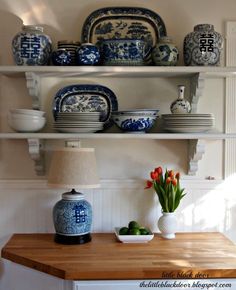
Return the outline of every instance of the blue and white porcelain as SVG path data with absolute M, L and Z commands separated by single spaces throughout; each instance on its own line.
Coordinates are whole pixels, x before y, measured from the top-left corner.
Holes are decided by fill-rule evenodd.
M 99 63 L 100 61 L 100 52 L 97 46 L 93 44 L 89 43 L 82 43 L 80 47 L 78 48 L 77 53 L 77 64 L 80 65 L 95 65 Z
M 146 42 L 140 39 L 130 39 L 124 38 L 126 39 L 113 39 L 103 40 L 101 46 L 103 64 L 106 65 L 146 65 L 148 57 L 151 50 L 151 46 L 147 51 L 147 46 Z
M 121 111 L 115 112 L 112 113 L 112 119 L 114 122 L 122 131 L 132 133 L 144 133 L 151 129 L 153 126 L 158 116 L 157 115 L 158 110 L 155 112 L 151 112 L 148 114 L 147 112 L 144 114 L 140 112 Z
M 171 103 L 170 108 L 172 114 L 181 114 L 190 113 L 191 111 L 191 106 L 189 102 L 184 97 L 185 86 L 181 85 L 179 85 L 178 88 L 178 97 L 175 101 Z
M 158 14 L 151 10 L 145 8 L 139 7 L 106 7 L 93 11 L 86 19 L 83 26 L 81 35 L 83 42 L 88 42 L 99 45 L 105 39 L 121 39 L 119 38 L 141 39 L 147 43 L 147 49 L 154 47 L 158 41 L 159 38 L 166 35 L 166 28 L 164 23 L 162 19 Z M 149 61 L 151 64 L 151 56 Z
M 213 25 L 209 24 L 200 24 L 195 26 L 194 27 L 194 31 L 188 34 L 184 39 L 184 61 L 185 65 L 190 66 L 220 66 L 221 55 L 223 48 L 223 38 L 220 33 L 216 32 Z
M 76 57 L 77 51 L 81 44 L 79 41 L 67 40 L 60 40 L 59 42 L 58 40 L 57 47 L 59 49 L 64 49 L 68 52 L 69 52 L 71 57 L 71 61 L 70 65 L 76 65 Z
M 178 49 L 175 44 L 173 44 L 172 40 L 170 37 L 166 36 L 161 38 L 160 39 L 159 41 L 153 49 L 152 51 L 152 55 L 153 63 L 158 66 L 174 66 L 176 65 L 179 58 L 179 53 Z
M 70 191 L 66 193 L 62 194 L 62 199 L 56 203 L 53 209 L 53 218 L 55 230 L 57 235 L 68 236 L 78 236 L 85 235 L 89 234 L 91 230 L 92 220 L 92 208 L 89 202 L 84 199 L 84 194 L 76 192 L 72 194 Z
M 52 43 L 50 37 L 43 33 L 43 27 L 31 25 L 25 25 L 21 31 L 13 38 L 12 43 L 12 48 L 14 60 L 17 65 L 48 65 L 50 61 L 52 49 Z
M 52 52 L 52 61 L 53 65 L 60 66 L 67 66 L 72 64 L 72 58 L 70 52 L 65 49 L 58 49 Z
M 104 123 L 104 129 L 112 125 L 112 121 L 110 120 L 111 112 L 118 110 L 118 104 L 116 96 L 110 89 L 104 86 L 93 84 L 74 84 L 76 85 L 71 85 L 61 88 L 56 94 L 53 101 L 53 111 L 54 119 L 56 120 L 59 112 L 100 112 L 100 121 Z

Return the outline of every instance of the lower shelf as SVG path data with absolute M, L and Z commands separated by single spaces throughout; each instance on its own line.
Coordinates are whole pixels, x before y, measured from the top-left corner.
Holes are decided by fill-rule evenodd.
M 236 134 L 214 133 L 148 133 L 144 134 L 138 133 L 134 134 L 122 133 L 79 133 L 75 134 L 67 133 L 0 133 L 0 139 L 24 139 L 28 141 L 29 151 L 31 157 L 35 164 L 35 170 L 37 174 L 41 176 L 45 175 L 44 164 L 44 140 L 64 140 L 68 141 L 66 146 L 71 147 L 71 146 L 75 147 L 79 146 L 79 140 L 84 139 L 93 139 L 128 140 L 136 139 L 145 140 L 188 140 L 189 144 L 188 153 L 188 175 L 196 175 L 198 168 L 198 163 L 202 158 L 205 152 L 205 140 L 220 140 L 231 139 L 236 138 Z
M 145 133 L 147 134 L 139 133 L 0 133 L 0 139 L 30 139 L 34 138 L 39 139 L 168 139 L 172 140 L 179 139 L 187 140 L 196 139 L 202 139 L 206 140 L 210 139 L 221 140 L 225 139 L 236 138 L 236 134 L 216 133 Z

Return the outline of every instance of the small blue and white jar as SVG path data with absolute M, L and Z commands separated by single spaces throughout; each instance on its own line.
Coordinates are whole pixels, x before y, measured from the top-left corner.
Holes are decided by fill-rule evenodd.
M 65 49 L 58 49 L 54 51 L 53 50 L 52 57 L 51 56 L 53 65 L 58 66 L 67 66 L 72 64 L 72 58 L 70 52 Z
M 62 199 L 56 203 L 53 209 L 53 217 L 54 225 L 56 233 L 56 241 L 63 243 L 73 243 L 73 241 L 80 243 L 87 242 L 91 240 L 90 234 L 92 222 L 92 208 L 89 202 L 84 199 L 84 194 L 77 192 L 73 189 L 71 192 L 67 192 L 62 194 Z
M 172 40 L 170 37 L 166 36 L 161 38 L 160 39 L 159 41 L 153 49 L 152 51 L 152 55 L 153 63 L 158 66 L 174 66 L 177 64 L 179 57 L 179 53 L 178 49 L 175 44 L 173 44 Z
M 27 65 L 31 66 L 44 65 L 48 65 L 50 61 L 52 49 L 52 43 L 50 37 L 43 33 L 43 27 L 39 26 L 31 25 L 24 25 L 21 32 L 20 32 L 13 38 L 12 43 L 12 48 L 14 60 L 17 65 Z
M 95 65 L 99 63 L 100 61 L 100 54 L 99 50 L 97 46 L 91 43 L 82 43 L 80 47 L 78 48 L 77 53 L 77 64 L 80 65 Z
M 199 24 L 194 27 L 194 31 L 186 35 L 184 39 L 184 61 L 185 65 L 190 66 L 220 66 L 221 55 L 223 48 L 223 38 L 220 33 L 216 32 L 213 25 L 209 24 Z

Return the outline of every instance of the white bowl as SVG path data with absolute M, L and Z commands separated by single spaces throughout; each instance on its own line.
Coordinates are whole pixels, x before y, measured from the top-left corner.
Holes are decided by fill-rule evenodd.
M 115 227 L 115 234 L 118 240 L 124 243 L 146 243 L 152 240 L 154 236 L 154 234 L 142 235 L 119 235 L 119 230 L 121 229 L 117 227 L 116 229 Z
M 46 118 L 44 117 L 31 115 L 17 114 L 9 114 L 9 118 L 16 120 L 24 120 L 28 121 L 35 120 L 42 120 Z
M 11 114 L 14 115 L 12 114 L 17 115 L 30 115 L 43 117 L 46 114 L 44 113 L 46 112 L 37 110 L 23 109 L 10 109 Z
M 14 130 L 18 132 L 36 132 L 42 129 L 44 126 L 46 122 L 46 119 L 41 117 L 41 118 L 34 119 L 36 118 L 27 119 L 29 118 L 15 118 L 9 117 L 8 119 L 8 123 L 10 127 Z

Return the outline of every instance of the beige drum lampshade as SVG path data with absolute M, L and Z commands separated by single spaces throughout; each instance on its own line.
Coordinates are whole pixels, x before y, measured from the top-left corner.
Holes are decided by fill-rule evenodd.
M 83 189 L 95 188 L 99 187 L 99 179 L 97 173 L 97 168 L 94 148 L 87 148 L 67 147 L 63 147 L 65 148 L 57 149 L 53 154 L 51 164 L 48 177 L 48 185 L 52 187 L 61 188 L 66 188 L 70 189 L 74 188 Z

